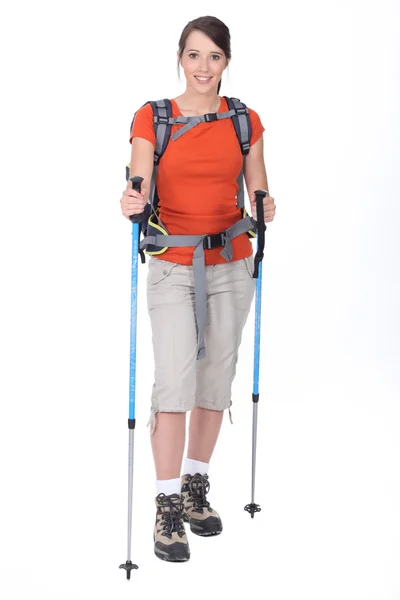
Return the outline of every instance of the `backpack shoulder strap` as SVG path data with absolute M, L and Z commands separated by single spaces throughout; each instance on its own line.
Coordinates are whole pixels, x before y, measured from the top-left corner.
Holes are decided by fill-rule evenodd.
M 150 102 L 153 110 L 154 122 L 154 128 L 156 140 L 156 148 L 154 154 L 154 161 L 155 165 L 158 165 L 159 161 L 166 149 L 171 135 L 172 125 L 169 120 L 172 118 L 172 105 L 170 99 L 164 99 Z
M 225 96 L 228 105 L 229 111 L 233 113 L 231 118 L 240 146 L 243 157 L 243 162 L 241 171 L 237 179 L 238 186 L 237 201 L 237 207 L 245 211 L 244 192 L 244 164 L 245 156 L 250 152 L 250 143 L 252 132 L 250 118 L 247 106 L 237 98 L 229 97 Z
M 231 117 L 240 146 L 243 155 L 247 155 L 250 150 L 250 143 L 252 132 L 250 118 L 247 106 L 237 98 L 224 96 L 228 105 L 229 111 L 234 111 L 234 113 Z

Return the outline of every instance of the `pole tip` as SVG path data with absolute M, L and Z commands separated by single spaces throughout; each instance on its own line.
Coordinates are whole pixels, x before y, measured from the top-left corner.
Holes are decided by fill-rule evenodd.
M 251 514 L 251 518 L 254 518 L 254 514 L 261 511 L 261 507 L 257 504 L 253 503 L 250 503 L 244 507 L 245 508 L 243 509 Z
M 127 560 L 125 564 L 121 564 L 119 567 L 121 570 L 121 568 L 126 570 L 127 579 L 130 580 L 130 573 L 132 569 L 138 569 L 138 565 L 134 564 L 129 560 Z

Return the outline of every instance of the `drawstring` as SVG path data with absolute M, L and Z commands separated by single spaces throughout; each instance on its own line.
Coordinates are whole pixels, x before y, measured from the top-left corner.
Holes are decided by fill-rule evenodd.
M 156 414 L 158 411 L 158 409 L 151 408 L 150 418 L 149 419 L 146 426 L 149 426 L 150 424 L 150 435 L 153 435 L 155 429 L 156 423 Z
M 231 408 L 229 406 L 228 413 L 229 411 L 229 416 L 231 424 L 233 424 L 231 412 Z M 232 405 L 232 401 L 231 399 L 230 406 Z

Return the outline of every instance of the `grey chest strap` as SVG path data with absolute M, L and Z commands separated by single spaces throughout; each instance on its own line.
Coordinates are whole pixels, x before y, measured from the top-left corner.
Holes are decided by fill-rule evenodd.
M 234 109 L 224 113 L 211 113 L 199 116 L 193 116 L 187 117 L 183 116 L 179 116 L 175 118 L 169 118 L 169 124 L 186 124 L 177 131 L 171 135 L 173 141 L 177 140 L 180 137 L 185 133 L 197 125 L 202 122 L 210 122 L 230 118 L 235 114 Z

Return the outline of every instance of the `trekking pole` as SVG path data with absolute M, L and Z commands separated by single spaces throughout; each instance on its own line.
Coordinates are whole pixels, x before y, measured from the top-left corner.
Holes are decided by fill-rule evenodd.
M 253 382 L 253 392 L 252 396 L 253 406 L 252 452 L 252 479 L 251 502 L 243 508 L 250 513 L 252 518 L 254 518 L 254 513 L 261 511 L 261 507 L 254 502 L 255 482 L 256 453 L 257 433 L 258 404 L 259 398 L 259 373 L 260 351 L 261 310 L 262 280 L 262 260 L 264 255 L 265 235 L 266 226 L 264 220 L 263 200 L 265 196 L 270 194 L 265 190 L 255 190 L 256 199 L 257 221 L 257 251 L 254 262 L 254 271 L 253 278 L 256 278 L 255 324 L 254 359 Z
M 131 541 L 132 519 L 132 500 L 133 478 L 133 462 L 134 440 L 135 418 L 135 394 L 136 372 L 136 337 L 137 315 L 137 291 L 138 269 L 139 239 L 139 224 L 143 217 L 143 213 L 130 216 L 132 224 L 132 255 L 131 278 L 131 312 L 130 335 L 130 367 L 129 390 L 129 416 L 128 420 L 129 436 L 128 467 L 128 543 L 127 560 L 125 564 L 122 564 L 118 567 L 126 570 L 127 579 L 130 580 L 130 573 L 132 569 L 138 569 L 138 565 L 131 563 Z M 137 176 L 128 178 L 132 183 L 132 189 L 139 192 L 143 178 Z

